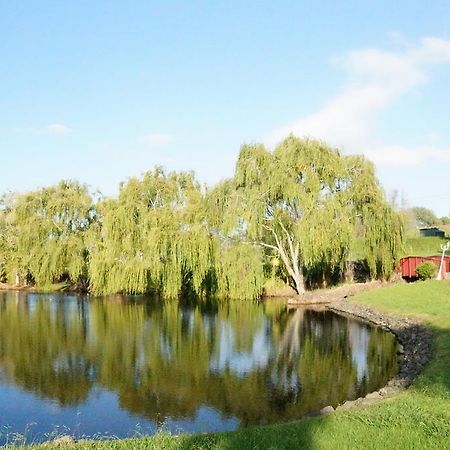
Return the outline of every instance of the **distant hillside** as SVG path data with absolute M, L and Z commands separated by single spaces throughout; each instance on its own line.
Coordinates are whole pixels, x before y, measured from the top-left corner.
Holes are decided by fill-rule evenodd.
M 448 239 L 436 237 L 416 237 L 412 238 L 407 238 L 405 243 L 404 250 L 404 256 L 422 256 L 441 255 L 441 244 L 446 243 Z
M 446 230 L 447 238 L 431 237 L 407 237 L 404 246 L 401 256 L 424 256 L 441 255 L 441 244 L 445 244 L 450 238 L 450 230 L 448 226 L 442 226 L 441 228 Z M 353 244 L 350 254 L 350 259 L 355 260 L 362 259 L 364 254 L 363 251 L 363 239 L 357 239 Z

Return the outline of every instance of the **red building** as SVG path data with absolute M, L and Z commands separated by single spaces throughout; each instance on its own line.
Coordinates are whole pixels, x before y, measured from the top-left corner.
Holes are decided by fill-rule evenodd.
M 437 269 L 439 269 L 441 258 L 441 256 L 431 256 L 427 257 L 417 256 L 408 256 L 400 260 L 400 267 L 401 273 L 403 278 L 412 279 L 417 278 L 416 267 L 423 263 L 427 261 L 431 262 L 436 265 Z M 446 274 L 450 274 L 450 256 L 444 256 L 444 263 L 442 269 L 442 278 L 445 279 L 446 278 Z

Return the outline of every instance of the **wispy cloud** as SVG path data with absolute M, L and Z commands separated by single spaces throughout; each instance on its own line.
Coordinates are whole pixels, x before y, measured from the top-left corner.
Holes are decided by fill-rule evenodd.
M 450 63 L 450 41 L 433 37 L 423 38 L 417 45 L 406 45 L 401 52 L 390 52 L 372 48 L 352 51 L 340 57 L 334 58 L 333 62 L 346 71 L 348 78 L 340 93 L 333 98 L 318 111 L 298 119 L 273 131 L 265 140 L 272 147 L 289 133 L 322 139 L 349 152 L 363 152 L 380 164 L 418 164 L 425 158 L 430 158 L 448 161 L 448 150 L 433 147 L 413 148 L 389 145 L 373 146 L 373 142 L 379 114 L 399 98 L 411 92 L 428 82 L 428 72 L 433 65 Z
M 19 133 L 31 134 L 40 135 L 51 135 L 55 136 L 62 135 L 68 135 L 74 131 L 69 127 L 60 123 L 52 123 L 47 126 L 41 127 L 20 128 L 16 128 L 11 131 Z
M 442 162 L 446 163 L 450 162 L 450 148 L 440 148 L 432 146 L 417 147 L 393 146 L 385 145 L 387 146 L 381 146 L 371 149 L 366 149 L 365 152 L 369 159 L 379 166 L 405 166 L 416 167 L 425 163 L 430 159 L 438 162 Z
M 48 134 L 55 135 L 64 135 L 72 133 L 72 129 L 65 125 L 58 123 L 54 123 L 47 126 L 47 127 L 42 130 L 43 131 Z
M 152 133 L 139 137 L 138 142 L 142 144 L 147 144 L 159 146 L 165 145 L 171 143 L 173 140 L 173 136 L 169 134 L 165 133 Z

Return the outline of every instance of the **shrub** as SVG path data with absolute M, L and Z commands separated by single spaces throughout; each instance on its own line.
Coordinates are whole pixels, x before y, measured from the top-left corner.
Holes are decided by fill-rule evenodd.
M 434 277 L 437 269 L 435 265 L 431 262 L 424 262 L 417 266 L 416 270 L 417 276 L 418 274 L 419 279 L 423 280 L 430 279 Z

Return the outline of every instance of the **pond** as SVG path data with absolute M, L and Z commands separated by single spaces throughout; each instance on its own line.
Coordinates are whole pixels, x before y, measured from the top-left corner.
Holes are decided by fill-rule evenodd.
M 62 434 L 100 438 L 133 436 L 165 430 L 173 433 L 230 430 L 245 426 L 292 420 L 330 404 L 335 406 L 348 399 L 355 399 L 384 385 L 397 371 L 396 338 L 382 330 L 326 310 L 290 309 L 282 302 L 257 303 L 248 301 L 222 303 L 162 302 L 154 298 L 117 296 L 94 298 L 71 295 L 2 292 L 0 296 L 0 445 L 23 436 L 28 442 L 38 442 Z

